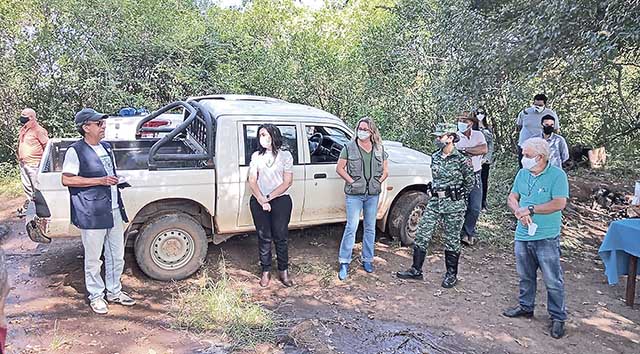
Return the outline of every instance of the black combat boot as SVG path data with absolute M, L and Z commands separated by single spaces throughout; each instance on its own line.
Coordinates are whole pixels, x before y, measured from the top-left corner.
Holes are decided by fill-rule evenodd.
M 446 273 L 442 283 L 442 287 L 447 288 L 451 288 L 456 285 L 457 281 L 458 262 L 460 254 L 459 252 L 445 251 L 445 255 Z
M 414 245 L 413 252 L 413 262 L 412 266 L 409 270 L 405 271 L 397 272 L 397 277 L 401 279 L 412 279 L 423 280 L 423 274 L 421 270 L 426 256 L 426 251 L 425 251 Z

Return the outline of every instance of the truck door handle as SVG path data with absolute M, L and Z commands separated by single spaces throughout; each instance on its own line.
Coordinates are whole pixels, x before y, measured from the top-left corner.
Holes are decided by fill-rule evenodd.
M 322 179 L 327 178 L 327 174 L 325 173 L 316 173 L 318 174 L 314 174 L 314 179 Z

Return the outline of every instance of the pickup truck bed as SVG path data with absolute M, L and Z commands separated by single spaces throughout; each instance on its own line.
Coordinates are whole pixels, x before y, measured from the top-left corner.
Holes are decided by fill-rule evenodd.
M 159 139 L 141 139 L 132 141 L 118 140 L 108 142 L 112 145 L 116 161 L 117 170 L 146 170 L 149 168 L 148 159 L 149 151 L 152 145 L 156 143 Z M 46 160 L 48 162 L 43 172 L 61 172 L 65 154 L 68 148 L 75 141 L 65 140 L 52 144 L 50 151 L 50 158 Z M 174 154 L 187 154 L 193 151 L 186 145 L 184 140 L 174 140 L 166 144 L 159 149 L 159 153 Z M 198 168 L 202 164 L 196 161 L 160 161 L 157 168 L 174 168 L 178 169 L 183 168 Z

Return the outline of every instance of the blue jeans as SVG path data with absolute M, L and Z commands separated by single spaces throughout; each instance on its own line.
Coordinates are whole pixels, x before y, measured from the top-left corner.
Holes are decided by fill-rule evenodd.
M 567 318 L 565 303 L 563 273 L 560 262 L 560 247 L 559 236 L 543 240 L 531 241 L 515 241 L 516 268 L 520 278 L 519 285 L 519 302 L 521 307 L 527 311 L 533 311 L 535 306 L 537 272 L 538 268 L 541 269 L 545 285 L 547 289 L 548 307 L 549 316 L 554 320 L 565 321 Z
M 359 221 L 361 212 L 363 211 L 364 217 L 364 231 L 362 251 L 362 262 L 372 262 L 374 255 L 375 229 L 376 225 L 376 218 L 379 195 L 368 195 L 346 195 L 346 215 L 347 221 L 340 246 L 339 257 L 338 259 L 340 263 L 350 263 L 352 259 L 352 252 L 355 241 L 355 236 Z
M 461 234 L 461 236 L 468 236 L 473 238 L 477 237 L 476 227 L 477 221 L 479 217 L 482 206 L 482 181 L 480 177 L 480 172 L 476 172 L 474 176 L 475 183 L 469 195 L 467 203 L 467 209 L 465 214 L 465 218 Z

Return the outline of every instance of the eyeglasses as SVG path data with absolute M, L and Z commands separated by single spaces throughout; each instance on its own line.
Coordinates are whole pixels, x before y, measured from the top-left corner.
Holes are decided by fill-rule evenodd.
M 99 127 L 101 127 L 105 126 L 106 122 L 103 120 L 99 120 L 101 121 L 93 121 L 85 123 L 87 125 L 95 124 L 96 125 Z

